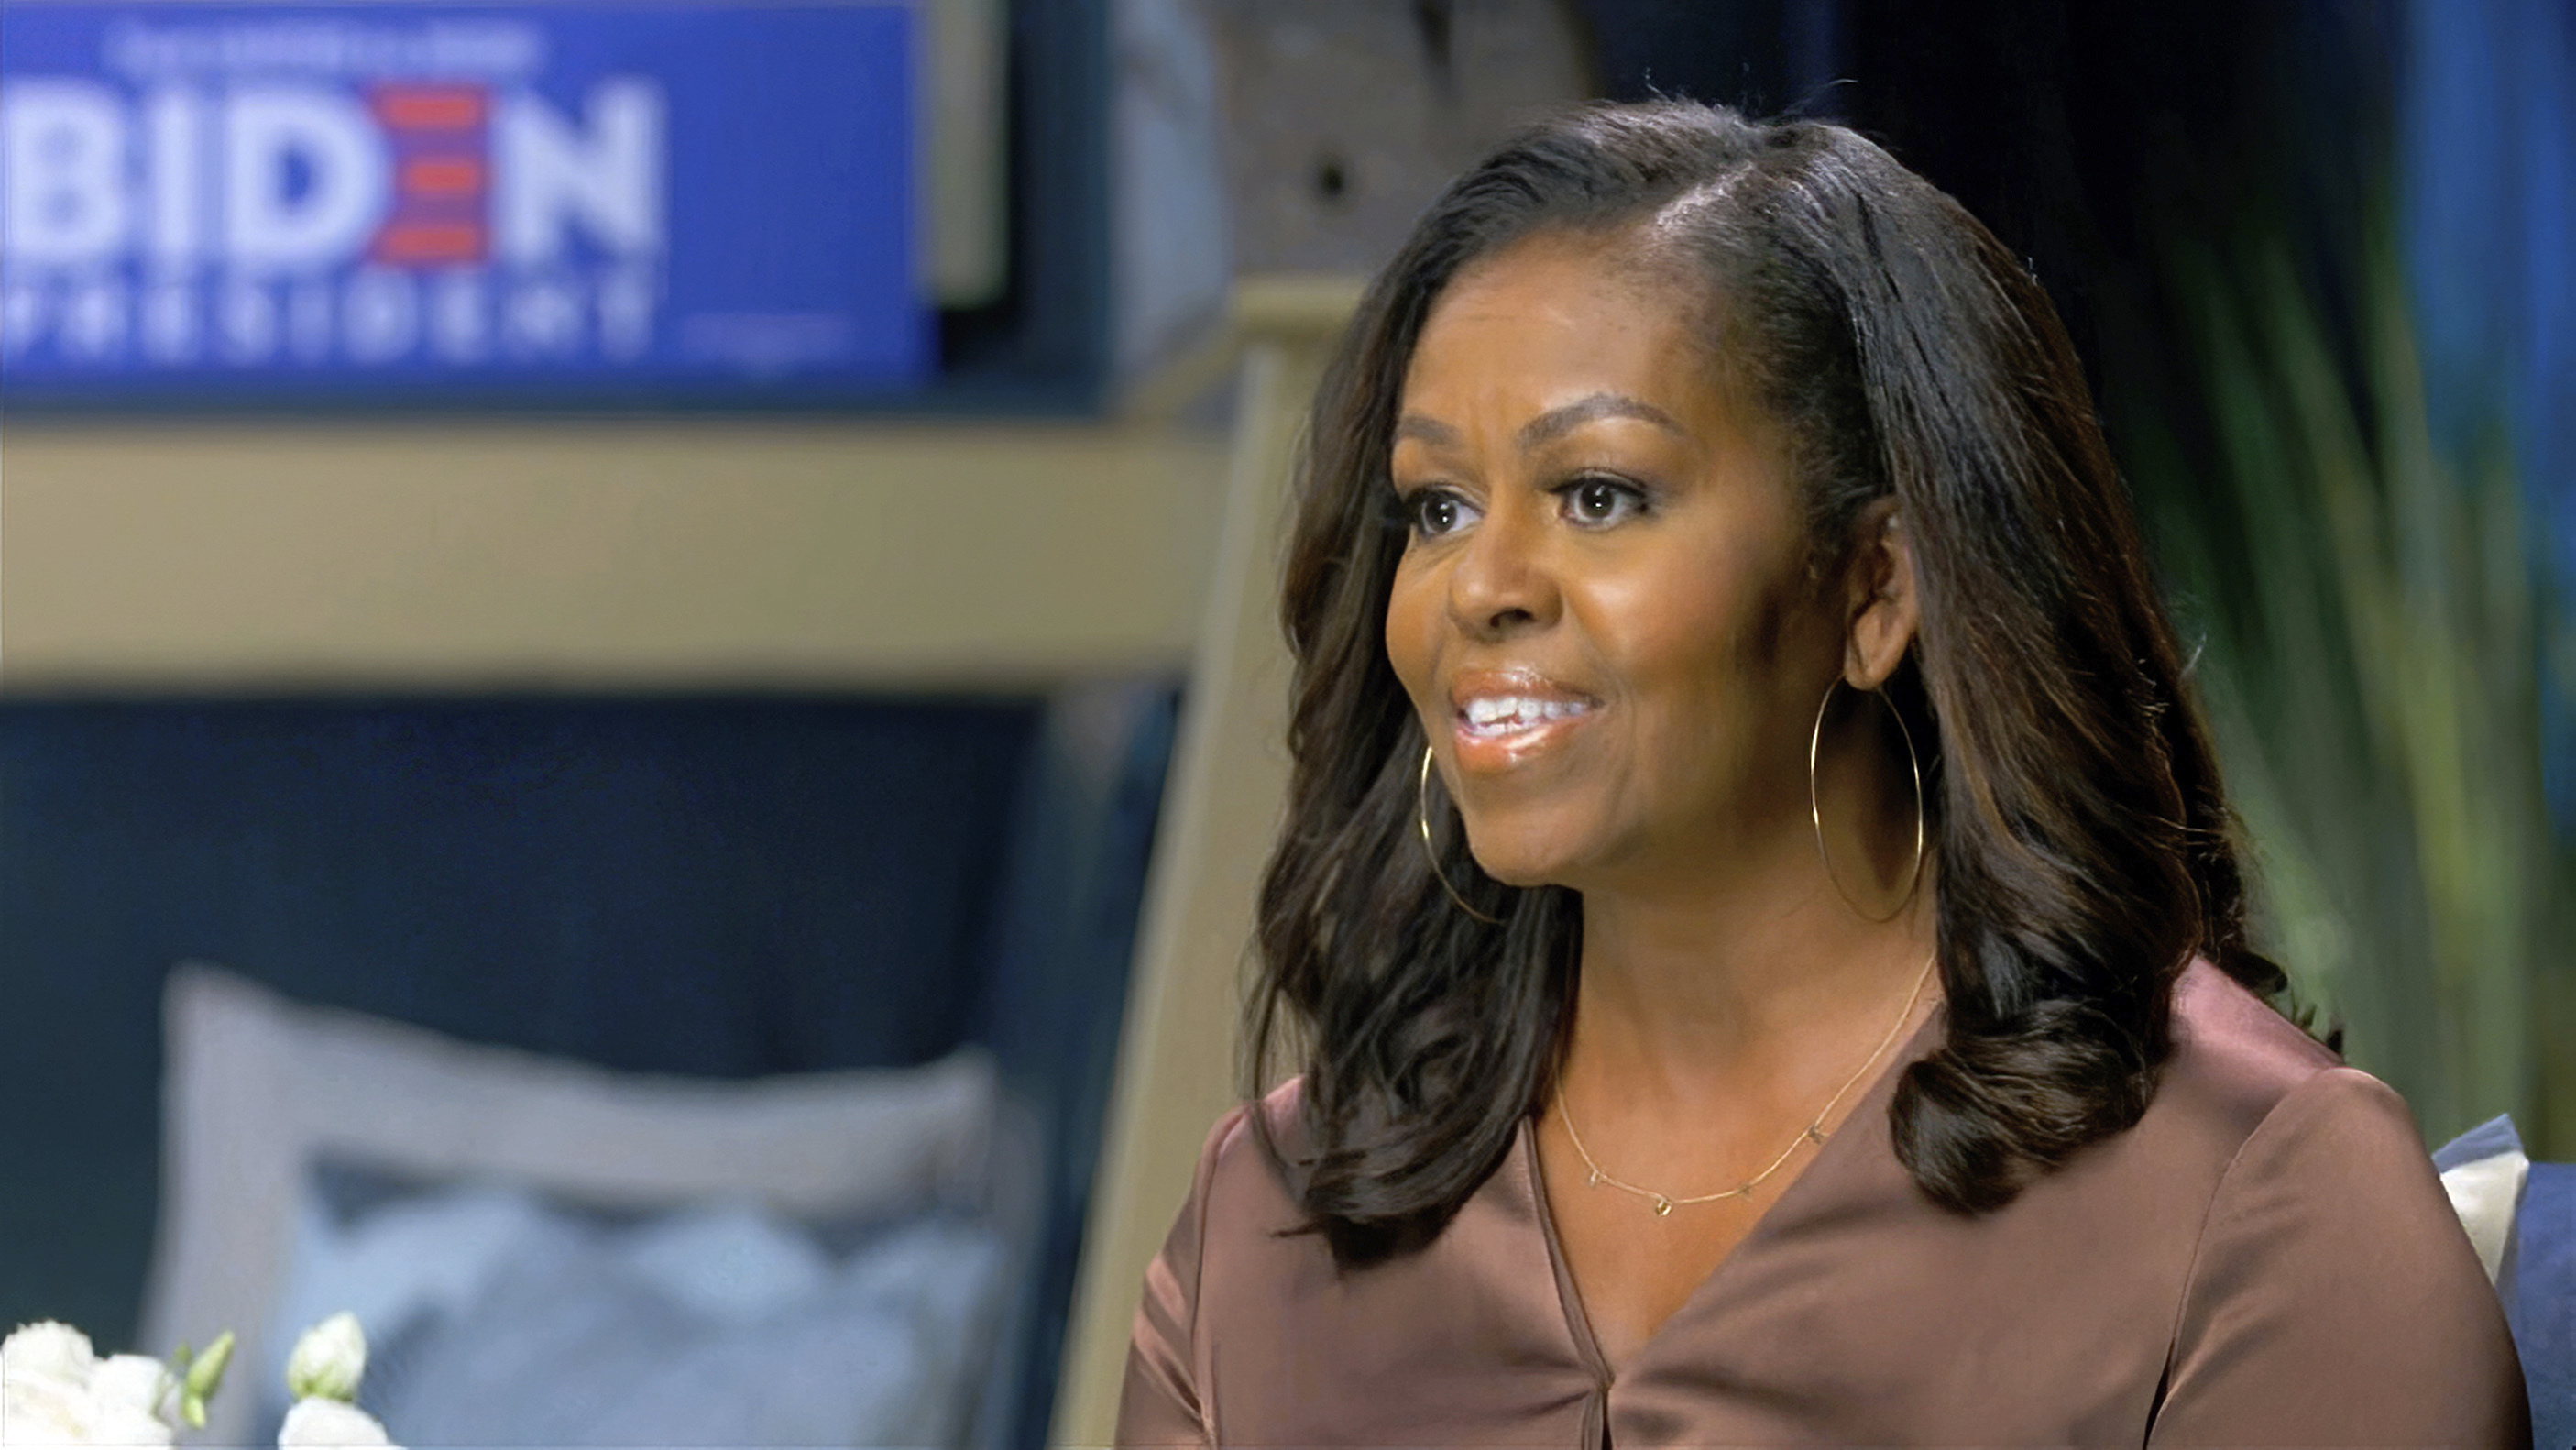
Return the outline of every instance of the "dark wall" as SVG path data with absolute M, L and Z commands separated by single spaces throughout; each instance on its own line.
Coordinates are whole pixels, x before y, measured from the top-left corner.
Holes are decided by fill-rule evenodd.
M 2034 266 L 2101 384 L 2104 352 L 2121 350 L 2128 314 L 2157 300 L 2147 258 L 2177 233 L 2222 231 L 2251 209 L 2269 208 L 2309 220 L 2322 234 L 2350 228 L 2384 147 L 2401 16 L 2391 0 L 2331 4 L 2185 0 L 2151 4 L 2069 0 L 1761 0 L 1717 6 L 1674 0 L 1579 0 L 1595 31 L 1608 93 L 1619 100 L 1666 94 L 1734 105 L 1756 114 L 1805 113 L 1853 125 L 1956 198 Z

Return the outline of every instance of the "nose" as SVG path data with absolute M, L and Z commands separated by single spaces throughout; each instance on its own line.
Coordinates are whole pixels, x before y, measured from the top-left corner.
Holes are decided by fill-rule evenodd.
M 1448 580 L 1447 600 L 1451 621 L 1463 634 L 1478 640 L 1496 640 L 1544 626 L 1554 621 L 1562 601 L 1546 552 L 1545 525 L 1521 516 L 1521 510 L 1497 507 L 1473 529 L 1454 561 Z

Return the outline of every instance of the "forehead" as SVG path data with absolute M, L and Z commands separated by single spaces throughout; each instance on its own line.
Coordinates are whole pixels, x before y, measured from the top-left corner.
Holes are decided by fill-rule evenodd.
M 1524 239 L 1464 268 L 1433 303 L 1408 361 L 1401 402 L 1405 414 L 1444 414 L 1466 408 L 1543 409 L 1603 388 L 1639 398 L 1671 414 L 1707 416 L 1734 412 L 1707 321 L 1711 310 L 1686 280 L 1641 259 L 1632 241 L 1552 231 Z

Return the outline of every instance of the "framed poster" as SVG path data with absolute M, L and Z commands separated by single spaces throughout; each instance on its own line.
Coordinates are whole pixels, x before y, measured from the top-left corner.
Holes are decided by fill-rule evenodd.
M 934 365 L 934 317 L 915 278 L 913 11 L 904 3 L 714 4 L 83 4 L 12 0 L 0 6 L 0 400 L 13 404 L 612 403 L 628 399 L 874 396 L 919 384 Z

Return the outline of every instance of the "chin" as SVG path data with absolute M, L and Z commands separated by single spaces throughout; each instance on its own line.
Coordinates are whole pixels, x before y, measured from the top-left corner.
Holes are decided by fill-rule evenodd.
M 1564 884 L 1579 864 L 1565 848 L 1566 835 L 1541 829 L 1513 831 L 1478 831 L 1470 827 L 1468 843 L 1470 854 L 1483 874 L 1511 887 L 1528 888 Z
M 1559 884 L 1559 876 L 1544 867 L 1505 862 L 1488 863 L 1483 857 L 1477 857 L 1478 869 L 1485 875 L 1507 886 L 1527 889 Z

